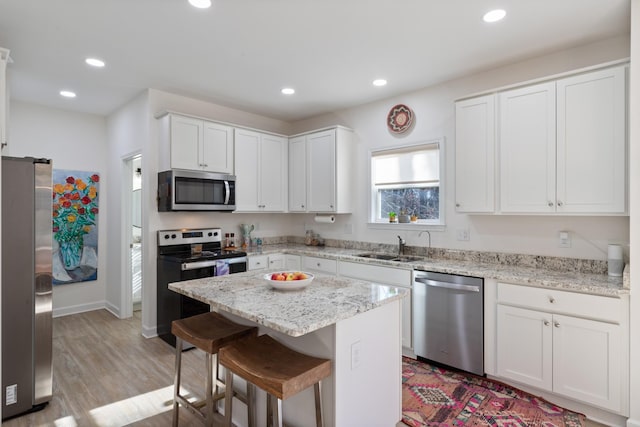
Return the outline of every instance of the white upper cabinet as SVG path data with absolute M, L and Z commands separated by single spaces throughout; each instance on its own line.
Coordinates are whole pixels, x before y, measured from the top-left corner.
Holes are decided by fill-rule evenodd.
M 0 141 L 2 149 L 7 142 L 7 114 L 8 98 L 6 88 L 6 66 L 9 59 L 9 50 L 0 47 Z
M 456 102 L 456 131 L 455 154 L 455 196 L 457 212 L 494 212 L 495 207 L 495 96 L 494 94 Z
M 293 212 L 342 213 L 350 213 L 352 208 L 349 192 L 353 183 L 353 155 L 354 149 L 352 131 L 341 127 L 330 129 L 293 137 L 289 141 L 290 158 L 289 163 L 289 211 Z
M 555 82 L 549 82 L 500 93 L 499 97 L 500 113 L 499 127 L 500 143 L 500 207 L 502 212 L 533 212 L 540 213 L 555 212 L 556 193 L 555 189 L 556 161 L 556 111 Z
M 233 128 L 228 126 L 195 118 L 169 114 L 170 152 L 170 168 L 175 169 L 197 170 L 224 173 L 234 173 L 233 157 L 234 151 Z
M 494 118 L 493 94 L 456 102 L 456 211 L 470 213 L 496 212 L 508 214 L 571 214 L 614 215 L 627 213 L 626 108 L 626 65 L 574 75 L 560 79 L 498 92 L 498 117 Z M 499 174 L 495 173 L 494 146 L 498 146 Z M 493 127 L 497 127 L 497 141 L 493 137 Z
M 287 160 L 287 138 L 241 129 L 235 129 L 235 145 L 236 149 L 235 160 L 236 186 L 236 212 L 281 212 L 286 210 Z
M 306 186 L 307 182 L 306 155 L 306 136 L 300 136 L 295 138 L 290 139 L 289 144 L 289 212 L 307 212 L 307 193 Z
M 618 67 L 562 79 L 557 82 L 557 106 L 558 111 L 557 132 L 557 211 L 565 213 L 624 213 L 626 209 L 626 126 L 625 67 Z

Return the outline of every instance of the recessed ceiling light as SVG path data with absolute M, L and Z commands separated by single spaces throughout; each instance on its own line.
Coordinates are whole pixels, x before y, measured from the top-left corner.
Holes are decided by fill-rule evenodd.
M 77 94 L 71 91 L 66 90 L 62 90 L 59 92 L 61 96 L 69 98 L 75 98 Z
M 281 91 L 282 94 L 287 95 L 291 95 L 295 93 L 295 90 L 292 88 L 283 88 Z
M 387 84 L 387 80 L 383 79 L 377 79 L 372 82 L 374 86 L 379 86 L 377 87 L 384 86 Z
M 506 11 L 502 9 L 498 9 L 487 12 L 483 17 L 483 20 L 486 22 L 491 23 L 499 21 L 503 19 L 506 15 Z
M 100 68 L 105 66 L 105 62 L 97 58 L 86 58 L 85 60 L 86 64 L 87 64 L 91 66 Z
M 205 9 L 211 7 L 212 3 L 211 0 L 189 0 L 189 3 L 193 6 L 197 8 Z

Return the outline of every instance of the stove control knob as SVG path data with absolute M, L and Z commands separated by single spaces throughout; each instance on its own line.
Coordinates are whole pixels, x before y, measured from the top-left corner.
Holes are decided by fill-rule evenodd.
M 177 238 L 176 237 L 176 234 L 172 234 L 171 237 L 173 239 Z
M 164 237 L 165 239 L 169 239 L 170 235 L 169 237 L 169 234 L 165 234 Z
M 210 232 L 208 234 L 209 237 L 213 236 L 213 234 L 214 233 Z

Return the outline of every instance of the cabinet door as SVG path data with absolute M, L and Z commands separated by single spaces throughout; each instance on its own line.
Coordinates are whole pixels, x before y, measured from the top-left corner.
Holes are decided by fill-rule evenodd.
M 287 174 L 287 139 L 270 135 L 262 135 L 260 141 L 260 157 L 258 173 L 259 179 L 258 183 L 259 190 L 258 207 L 260 211 L 280 212 L 285 210 Z
M 202 170 L 202 162 L 199 156 L 199 152 L 203 135 L 203 121 L 196 119 L 185 117 L 172 115 L 170 121 L 170 156 L 171 168 L 179 169 L 198 170 Z
M 488 95 L 472 99 L 456 102 L 456 111 L 455 170 L 455 196 L 457 212 L 494 212 L 495 206 L 495 95 Z
M 283 254 L 273 254 L 268 256 L 268 264 L 270 271 L 280 270 L 284 270 L 285 268 L 285 259 Z
M 203 140 L 201 148 L 201 157 L 204 170 L 215 172 L 233 174 L 234 169 L 233 160 L 234 151 L 233 142 L 233 128 L 215 123 L 205 121 L 203 124 Z
M 3 144 L 7 143 L 7 120 L 8 98 L 6 88 L 6 68 L 7 58 L 9 54 L 8 50 L 0 48 L 0 144 Z M 0 146 L 4 149 L 4 145 Z
M 556 200 L 556 137 L 555 82 L 550 82 L 500 93 L 500 108 L 500 204 L 502 212 L 541 213 L 555 212 Z
M 307 177 L 306 138 L 302 136 L 289 140 L 289 212 L 306 212 Z
M 301 257 L 298 255 L 285 254 L 285 269 L 289 271 L 293 270 L 297 271 L 301 270 Z
M 546 390 L 552 391 L 552 315 L 546 313 L 498 304 L 497 309 L 496 365 L 498 376 L 506 378 Z
M 247 267 L 249 271 L 253 270 L 257 270 L 266 269 L 268 265 L 268 256 L 264 255 L 261 255 L 257 256 L 252 256 L 248 257 L 248 267 Z
M 621 367 L 622 363 L 621 350 L 622 335 L 620 326 L 613 324 L 559 315 L 554 315 L 553 320 L 553 388 L 554 392 L 600 407 L 617 412 L 621 411 L 621 382 L 622 378 Z
M 307 162 L 308 180 L 307 193 L 308 211 L 315 212 L 334 212 L 336 209 L 336 159 L 335 154 L 336 134 L 334 129 L 313 134 L 307 136 L 308 164 Z
M 259 192 L 258 181 L 259 155 L 260 133 L 237 129 L 235 131 L 235 149 L 237 153 L 235 157 L 236 191 L 236 211 L 258 211 Z
M 558 127 L 557 131 L 558 155 L 557 199 L 558 212 L 571 213 L 625 213 L 626 174 L 625 149 L 626 145 L 625 126 L 626 117 L 625 104 L 625 67 L 619 67 L 576 76 L 557 81 L 558 99 Z

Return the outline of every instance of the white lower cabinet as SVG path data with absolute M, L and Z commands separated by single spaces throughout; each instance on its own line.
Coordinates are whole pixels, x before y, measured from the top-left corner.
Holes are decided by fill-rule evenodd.
M 337 261 L 318 257 L 308 256 L 303 256 L 303 268 L 305 271 L 318 272 L 336 275 L 337 273 Z
M 496 372 L 499 377 L 535 387 L 622 415 L 627 413 L 627 353 L 626 345 L 628 307 L 621 299 L 582 294 L 498 283 L 496 329 Z
M 283 254 L 270 254 L 268 255 L 253 255 L 248 258 L 248 271 L 252 270 L 269 269 L 269 271 L 274 271 L 278 270 L 287 271 L 296 271 L 301 269 L 301 258 L 299 255 Z
M 411 271 L 397 268 L 391 268 L 343 261 L 339 261 L 338 266 L 338 275 L 361 280 L 365 280 L 381 284 L 400 287 L 407 289 L 409 293 L 408 297 L 404 298 L 402 302 L 402 317 L 401 321 L 402 329 L 402 340 L 403 352 L 407 355 L 413 356 L 412 329 L 412 318 L 411 283 L 412 285 Z

